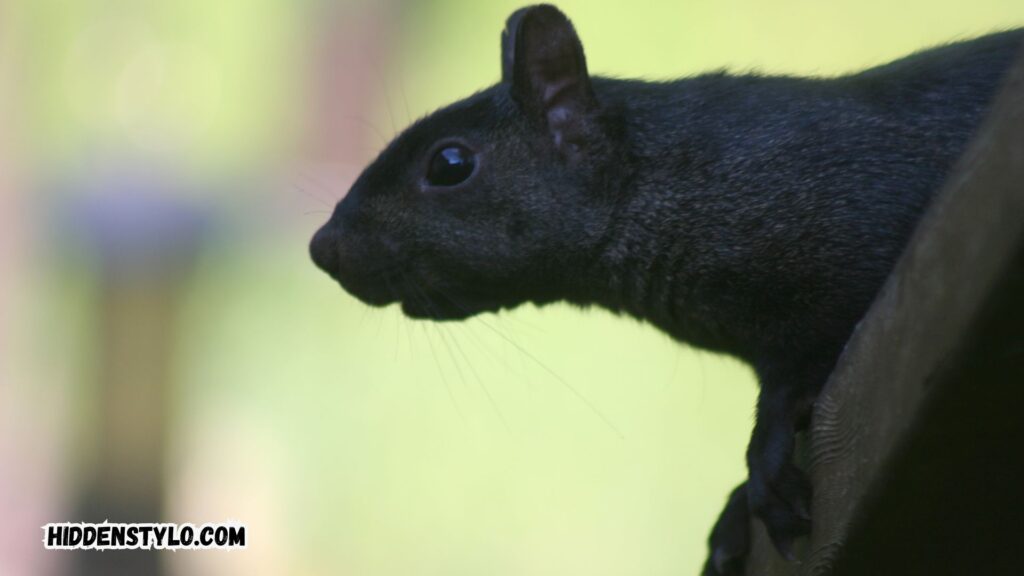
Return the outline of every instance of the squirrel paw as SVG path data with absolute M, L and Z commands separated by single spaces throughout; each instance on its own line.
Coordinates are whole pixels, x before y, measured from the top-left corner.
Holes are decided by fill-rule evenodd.
M 743 483 L 733 490 L 724 509 L 714 527 L 709 540 L 709 556 L 702 572 L 702 576 L 740 576 L 743 572 L 743 568 L 749 548 L 749 526 L 750 516 L 746 483 Z
M 811 498 L 811 485 L 805 474 L 792 463 L 787 461 L 775 470 L 761 471 L 752 475 L 747 484 L 748 505 L 752 514 L 762 520 L 775 547 L 783 557 L 790 561 L 795 561 L 796 557 L 793 552 L 793 543 L 796 539 L 809 533 L 811 526 L 810 506 Z

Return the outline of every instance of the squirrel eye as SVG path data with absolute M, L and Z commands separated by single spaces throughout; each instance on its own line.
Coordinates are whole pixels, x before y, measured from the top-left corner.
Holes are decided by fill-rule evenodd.
M 453 144 L 438 150 L 430 161 L 426 179 L 428 184 L 432 186 L 454 186 L 468 179 L 474 171 L 476 163 L 475 154 L 463 145 Z

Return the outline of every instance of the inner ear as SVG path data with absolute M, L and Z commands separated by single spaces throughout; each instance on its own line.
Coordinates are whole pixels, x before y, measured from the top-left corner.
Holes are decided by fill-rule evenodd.
M 503 62 L 503 81 L 510 84 L 511 95 L 526 115 L 546 125 L 557 147 L 564 153 L 572 154 L 584 146 L 588 123 L 597 106 L 587 69 L 582 45 L 569 19 L 553 5 L 539 5 L 518 10 L 509 17 L 502 38 Z

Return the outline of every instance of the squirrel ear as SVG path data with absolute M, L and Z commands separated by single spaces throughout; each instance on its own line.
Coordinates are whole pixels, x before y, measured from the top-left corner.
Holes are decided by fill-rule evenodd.
M 552 5 L 538 5 L 520 9 L 510 16 L 502 35 L 502 80 L 510 85 L 512 97 L 527 115 L 542 122 L 550 132 L 557 148 L 565 154 L 574 154 L 582 146 L 589 115 L 598 108 L 587 71 L 582 45 L 569 19 Z

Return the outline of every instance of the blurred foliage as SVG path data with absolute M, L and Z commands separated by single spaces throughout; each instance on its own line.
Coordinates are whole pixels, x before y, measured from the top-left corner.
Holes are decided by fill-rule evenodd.
M 302 46 L 302 4 L 277 0 L 159 1 L 32 0 L 20 3 L 14 14 L 24 56 L 24 99 L 31 124 L 25 139 L 44 162 L 77 166 L 106 153 L 133 153 L 139 156 L 169 155 L 189 169 L 237 168 L 240 162 L 279 153 L 281 140 L 289 136 L 296 87 L 301 79 L 296 68 Z

